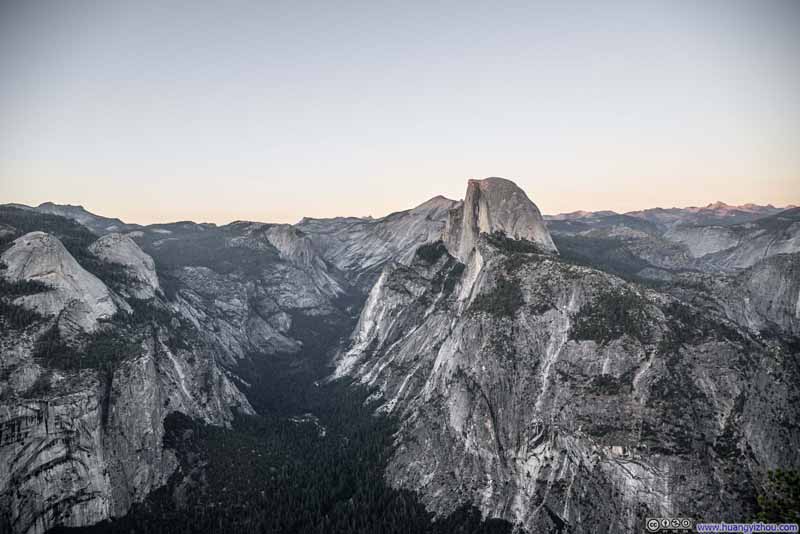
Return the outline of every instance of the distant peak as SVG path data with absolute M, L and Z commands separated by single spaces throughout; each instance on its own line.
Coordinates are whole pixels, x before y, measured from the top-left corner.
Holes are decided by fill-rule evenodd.
M 481 179 L 468 179 L 468 188 L 474 186 L 484 190 L 491 188 L 499 188 L 519 190 L 519 187 L 511 180 L 499 177 L 489 177 Z
M 716 201 L 716 202 L 708 204 L 705 208 L 712 209 L 724 209 L 733 207 L 721 201 Z
M 526 239 L 539 245 L 543 250 L 557 254 L 557 250 L 545 225 L 539 209 L 530 199 L 525 192 L 512 181 L 497 177 L 492 177 L 480 180 L 469 179 L 465 199 L 460 209 L 450 211 L 445 232 L 445 241 L 449 251 L 464 263 L 477 245 L 480 234 L 491 234 L 499 230 L 511 239 Z
M 616 212 L 608 210 L 594 211 L 578 210 L 576 211 L 545 216 L 545 219 L 556 220 L 585 219 L 590 218 L 605 217 L 618 215 Z
M 449 209 L 455 205 L 457 201 L 449 199 L 441 195 L 438 195 L 413 208 L 412 211 L 416 212 L 419 211 L 426 211 L 440 209 Z
M 84 207 L 81 205 L 61 204 L 57 204 L 48 200 L 47 202 L 41 203 L 37 208 L 59 208 L 66 209 L 79 210 L 86 211 Z

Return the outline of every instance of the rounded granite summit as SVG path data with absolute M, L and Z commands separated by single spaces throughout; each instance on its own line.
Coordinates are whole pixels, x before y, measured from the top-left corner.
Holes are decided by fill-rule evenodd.
M 128 290 L 135 298 L 147 300 L 154 297 L 160 288 L 153 259 L 141 249 L 131 237 L 117 233 L 110 233 L 100 238 L 89 247 L 90 252 L 104 261 L 122 266 L 130 278 L 131 286 Z
M 41 231 L 34 231 L 15 239 L 12 247 L 3 253 L 1 258 L 7 267 L 1 274 L 10 282 L 35 281 L 45 284 L 50 290 L 20 297 L 14 302 L 46 316 L 59 316 L 62 323 L 67 322 L 86 332 L 94 330 L 99 319 L 110 317 L 118 310 L 110 292 L 103 282 L 83 268 L 56 237 Z
M 445 239 L 449 251 L 463 262 L 467 260 L 476 245 L 479 235 L 483 233 L 491 234 L 500 231 L 510 238 L 528 240 L 540 247 L 543 252 L 558 253 L 557 248 L 553 242 L 540 211 L 523 190 L 510 180 L 497 177 L 490 177 L 479 180 L 470 178 L 462 209 L 451 211 L 445 235 Z

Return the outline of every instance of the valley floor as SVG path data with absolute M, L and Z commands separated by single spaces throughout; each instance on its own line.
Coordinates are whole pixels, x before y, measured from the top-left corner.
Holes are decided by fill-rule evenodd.
M 392 533 L 511 532 L 511 525 L 501 520 L 482 521 L 481 514 L 475 508 L 463 508 L 446 518 L 435 519 L 412 492 L 389 488 L 383 476 L 392 450 L 395 420 L 375 414 L 375 406 L 365 402 L 370 392 L 341 381 L 327 382 L 326 347 L 337 346 L 339 330 L 324 332 L 308 334 L 305 354 L 289 356 L 254 358 L 250 367 L 239 371 L 251 383 L 249 399 L 259 415 L 238 417 L 230 429 L 199 423 L 175 411 L 165 421 L 165 446 L 175 451 L 182 465 L 166 486 L 152 493 L 143 503 L 134 505 L 128 515 L 90 527 L 51 529 L 50 534 L 132 532 L 163 533 L 215 532 L 318 533 Z

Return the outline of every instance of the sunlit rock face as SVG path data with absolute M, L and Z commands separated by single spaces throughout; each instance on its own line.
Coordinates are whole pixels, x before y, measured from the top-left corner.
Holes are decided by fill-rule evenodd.
M 122 266 L 129 278 L 127 286 L 132 296 L 139 299 L 152 299 L 160 289 L 153 259 L 141 250 L 134 240 L 123 234 L 111 233 L 100 238 L 88 248 L 91 252 L 104 261 Z
M 325 263 L 317 253 L 310 239 L 301 231 L 290 225 L 271 225 L 266 229 L 265 234 L 267 239 L 280 253 L 282 257 L 302 266 L 311 267 L 311 266 L 323 268 Z
M 538 208 L 519 187 L 510 180 L 492 177 L 481 180 L 469 180 L 466 195 L 463 205 L 450 214 L 445 235 L 445 242 L 451 254 L 463 262 L 467 261 L 469 255 L 476 246 L 480 233 L 490 234 L 500 232 L 510 238 L 527 240 L 541 247 L 542 251 L 553 253 L 557 251 Z
M 480 233 L 502 232 L 511 237 L 528 240 L 540 247 L 542 251 L 555 253 L 556 249 L 538 209 L 525 193 L 512 182 L 501 178 L 489 178 L 482 180 L 470 180 L 464 201 L 460 202 L 441 197 L 435 197 L 413 209 L 394 213 L 379 219 L 363 218 L 304 219 L 296 226 L 310 236 L 324 257 L 342 271 L 359 287 L 366 292 L 377 279 L 381 270 L 392 261 L 408 265 L 412 260 L 416 249 L 421 245 L 443 239 L 451 253 L 462 261 L 467 261 L 466 255 L 472 250 Z
M 793 423 L 800 415 L 790 393 L 799 376 L 790 347 L 779 342 L 764 341 L 712 309 L 702 309 L 594 269 L 567 263 L 549 252 L 540 233 L 530 232 L 525 242 L 489 232 L 477 235 L 472 250 L 464 249 L 463 226 L 459 247 L 432 245 L 420 248 L 411 264 L 386 268 L 369 295 L 349 348 L 337 355 L 335 376 L 350 376 L 375 389 L 382 410 L 399 416 L 401 424 L 387 474 L 390 484 L 419 492 L 428 507 L 444 515 L 469 502 L 490 516 L 505 518 L 532 532 L 625 533 L 640 530 L 645 517 L 692 515 L 734 521 L 754 506 L 754 483 L 768 469 L 797 467 L 800 435 Z
M 295 225 L 310 237 L 324 258 L 344 273 L 353 284 L 365 293 L 371 288 L 384 266 L 395 261 L 406 264 L 410 262 L 418 246 L 441 239 L 450 210 L 462 203 L 441 196 L 437 196 L 412 209 L 394 213 L 378 219 L 368 218 L 342 217 L 330 219 L 317 219 L 305 218 Z
M 245 395 L 251 386 L 236 373 L 241 364 L 282 355 L 297 363 L 305 356 L 302 335 L 312 324 L 346 325 L 368 293 L 349 347 L 336 356 L 334 373 L 374 387 L 382 410 L 398 416 L 401 424 L 387 475 L 390 484 L 419 492 L 429 509 L 444 514 L 466 502 L 535 532 L 620 533 L 640 530 L 644 516 L 700 515 L 734 521 L 752 512 L 755 489 L 767 469 L 798 467 L 796 338 L 800 333 L 800 278 L 795 250 L 798 214 L 790 210 L 757 220 L 736 218 L 722 231 L 681 229 L 679 220 L 609 214 L 572 214 L 552 222 L 575 252 L 595 238 L 599 244 L 576 261 L 559 245 L 559 255 L 534 203 L 510 181 L 492 178 L 470 182 L 464 202 L 436 197 L 415 208 L 380 218 L 305 219 L 295 226 L 245 222 L 221 226 L 188 222 L 127 228 L 128 235 L 108 234 L 117 223 L 68 206 L 61 212 L 92 227 L 96 233 L 62 242 L 53 235 L 18 230 L 8 207 L 1 209 L 2 282 L 42 281 L 49 289 L 0 298 L 43 314 L 29 325 L 15 326 L 0 313 L 0 530 L 40 533 L 55 525 L 85 525 L 126 513 L 130 505 L 165 483 L 177 466 L 173 454 L 162 447 L 164 417 L 174 410 L 219 426 L 229 424 L 236 412 L 253 413 Z M 36 350 L 54 324 L 81 342 L 82 354 L 88 354 L 85 338 L 133 342 L 132 353 L 111 367 L 60 368 Z M 675 285 L 654 291 L 588 266 L 604 251 L 633 271 Z M 691 224 L 723 224 L 718 205 L 697 213 Z M 112 281 L 97 267 L 119 266 L 127 276 Z M 89 257 L 73 247 L 86 241 Z
M 31 232 L 15 240 L 13 246 L 1 255 L 0 260 L 7 266 L 0 273 L 9 282 L 33 281 L 45 284 L 51 290 L 19 297 L 15 302 L 46 316 L 59 316 L 60 325 L 71 325 L 74 329 L 85 332 L 94 330 L 99 319 L 111 317 L 117 311 L 117 307 L 108 288 L 95 276 L 84 269 L 72 256 L 57 238 L 43 232 Z

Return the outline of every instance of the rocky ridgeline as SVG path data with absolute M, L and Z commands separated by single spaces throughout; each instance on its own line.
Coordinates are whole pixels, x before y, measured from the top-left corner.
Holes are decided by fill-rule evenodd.
M 148 321 L 150 315 L 170 316 L 164 303 L 152 298 L 159 290 L 151 259 L 128 237 L 110 234 L 90 245 L 99 261 L 121 266 L 129 282 L 123 294 L 135 297 L 130 304 L 95 275 L 83 268 L 56 236 L 34 231 L 17 238 L 1 256 L 4 311 L 1 341 L 3 379 L 0 388 L 0 506 L 5 524 L 15 532 L 40 533 L 55 525 L 81 526 L 126 513 L 131 505 L 165 483 L 178 464 L 173 454 L 162 447 L 163 418 L 174 410 L 214 424 L 228 424 L 235 411 L 252 412 L 249 403 L 209 352 L 176 340 L 173 320 Z M 133 311 L 131 304 L 142 306 L 141 296 L 151 297 L 148 311 Z M 13 318 L 28 317 L 24 324 Z
M 296 227 L 309 236 L 326 261 L 337 267 L 358 290 L 367 293 L 385 266 L 395 261 L 406 264 L 412 260 L 418 246 L 441 239 L 450 210 L 462 203 L 438 196 L 412 209 L 391 214 L 379 219 L 347 217 L 328 219 L 303 218 Z
M 520 227 L 517 213 L 539 214 L 535 206 L 508 211 L 494 188 L 510 189 L 504 181 L 471 182 L 462 217 L 456 209 L 443 245 L 423 247 L 410 265 L 387 268 L 371 291 L 349 348 L 337 357 L 336 376 L 350 376 L 376 389 L 382 410 L 400 416 L 397 450 L 386 473 L 392 485 L 420 492 L 428 506 L 444 515 L 469 502 L 490 516 L 504 518 L 533 532 L 565 530 L 579 533 L 635 531 L 646 517 L 697 515 L 735 521 L 746 515 L 754 500 L 754 487 L 768 469 L 797 467 L 800 436 L 794 423 L 800 415 L 791 393 L 799 376 L 791 346 L 762 336 L 758 329 L 767 322 L 797 328 L 797 277 L 783 265 L 765 265 L 747 274 L 724 293 L 729 300 L 701 308 L 553 255 L 536 216 Z M 499 229 L 510 229 L 525 239 L 513 239 Z M 777 292 L 764 291 L 778 279 Z M 475 226 L 492 232 L 464 232 Z
M 254 413 L 246 397 L 249 385 L 235 373 L 242 361 L 276 355 L 300 355 L 303 345 L 293 321 L 309 317 L 317 324 L 339 321 L 344 312 L 336 306 L 347 284 L 316 252 L 309 238 L 292 226 L 237 223 L 221 228 L 187 222 L 136 229 L 126 234 L 106 233 L 101 237 L 59 216 L 23 208 L 5 207 L 0 209 L 4 233 L 0 269 L 0 347 L 2 354 L 0 402 L 0 527 L 19 532 L 40 533 L 55 525 L 79 526 L 126 514 L 130 507 L 166 482 L 179 465 L 172 451 L 163 448 L 164 418 L 174 410 L 210 424 L 229 425 L 236 413 Z
M 702 208 L 656 209 L 620 214 L 609 212 L 581 212 L 550 217 L 549 227 L 562 253 L 571 258 L 598 265 L 617 274 L 640 280 L 670 281 L 682 272 L 695 271 L 710 273 L 736 273 L 774 255 L 800 253 L 800 208 L 789 207 L 785 209 L 748 205 L 739 208 L 718 204 Z
M 132 238 L 122 234 L 112 233 L 100 238 L 89 247 L 89 251 L 103 261 L 122 266 L 128 278 L 125 288 L 129 290 L 127 296 L 142 300 L 146 300 L 156 297 L 160 291 L 159 282 L 153 259 L 142 251 Z
M 17 304 L 46 316 L 56 316 L 61 326 L 68 325 L 78 331 L 91 332 L 97 327 L 98 320 L 111 317 L 118 309 L 111 292 L 98 278 L 84 269 L 70 254 L 57 238 L 42 232 L 31 232 L 15 240 L 10 248 L 0 256 L 0 260 L 6 267 L 2 275 L 8 283 L 29 282 L 33 281 L 46 285 L 49 290 L 21 296 L 16 300 Z
M 418 491 L 429 508 L 443 514 L 469 502 L 491 517 L 505 518 L 532 531 L 627 532 L 640 527 L 643 516 L 679 516 L 690 512 L 734 520 L 753 509 L 754 493 L 767 469 L 798 467 L 796 339 L 800 333 L 800 281 L 797 210 L 721 206 L 633 213 L 575 213 L 546 222 L 525 193 L 508 179 L 470 180 L 464 202 L 436 197 L 412 209 L 379 218 L 304 219 L 295 226 L 242 221 L 223 226 L 189 222 L 140 226 L 92 214 L 78 206 L 0 206 L 0 528 L 39 534 L 54 525 L 83 526 L 125 513 L 179 468 L 174 454 L 162 446 L 163 419 L 174 410 L 215 425 L 229 425 L 236 413 L 252 413 L 246 370 L 260 364 L 303 366 L 307 342 L 333 331 L 346 340 L 353 315 L 361 312 L 349 345 L 335 358 L 335 374 L 375 387 L 381 410 L 397 415 L 401 424 L 386 478 L 395 486 Z
M 498 231 L 509 238 L 518 240 L 523 239 L 536 245 L 543 252 L 556 253 L 557 251 L 538 208 L 517 185 L 506 179 L 493 177 L 480 180 L 469 180 L 464 203 L 450 211 L 444 239 L 450 253 L 464 263 L 468 262 L 470 254 L 475 250 L 480 234 L 492 234 Z

